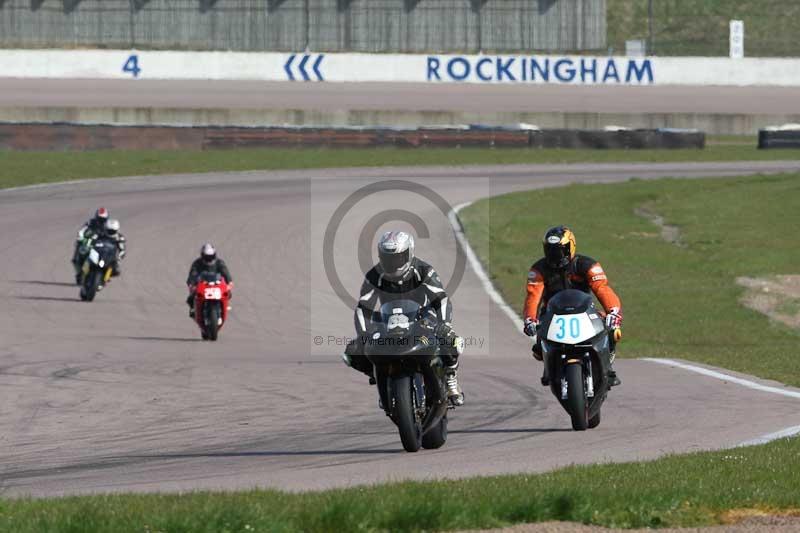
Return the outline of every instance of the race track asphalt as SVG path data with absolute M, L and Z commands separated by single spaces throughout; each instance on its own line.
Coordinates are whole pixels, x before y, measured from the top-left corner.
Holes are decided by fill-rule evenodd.
M 0 79 L 0 107 L 161 108 L 318 110 L 323 111 L 360 110 L 391 111 L 541 112 L 754 114 L 763 115 L 785 115 L 796 110 L 800 89 L 787 87 L 604 86 L 477 84 L 367 83 L 309 83 L 234 81 L 98 80 L 17 79 Z
M 375 192 L 343 217 L 330 258 L 321 257 L 323 234 L 335 209 L 355 190 L 392 178 L 429 187 L 452 205 L 503 192 L 579 182 L 615 182 L 631 177 L 712 176 L 800 170 L 800 162 L 761 163 L 554 165 L 453 168 L 350 169 L 167 176 L 90 181 L 0 192 L 0 244 L 4 265 L 0 277 L 5 310 L 0 315 L 0 485 L 4 495 L 53 495 L 111 491 L 164 491 L 266 487 L 301 490 L 386 481 L 542 471 L 569 464 L 653 458 L 668 453 L 727 447 L 800 423 L 796 400 L 642 360 L 621 360 L 617 366 L 625 385 L 611 392 L 599 428 L 579 433 L 571 431 L 568 417 L 538 382 L 541 366 L 529 356 L 530 345 L 486 294 L 470 266 L 453 294 L 456 331 L 477 341 L 464 355 L 461 377 L 468 404 L 451 413 L 449 441 L 442 450 L 403 453 L 396 431 L 377 406 L 376 393 L 364 377 L 341 364 L 336 338 L 352 334 L 352 313 L 332 290 L 322 265 L 334 264 L 346 290 L 355 294 L 361 281 L 356 246 L 366 221 L 390 207 L 411 211 L 426 223 L 429 235 L 418 240 L 418 255 L 435 265 L 447 283 L 457 262 L 456 241 L 443 213 L 416 190 Z M 79 302 L 69 262 L 75 229 L 100 204 L 121 220 L 131 249 L 122 274 L 90 304 Z M 204 240 L 216 242 L 236 281 L 232 315 L 216 343 L 202 342 L 184 304 L 186 269 Z M 628 357 L 648 356 L 626 351 L 623 343 L 620 353 Z

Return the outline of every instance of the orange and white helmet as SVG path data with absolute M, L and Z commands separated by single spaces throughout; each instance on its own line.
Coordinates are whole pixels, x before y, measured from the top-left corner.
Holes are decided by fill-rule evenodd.
M 543 248 L 546 261 L 550 267 L 560 269 L 566 268 L 575 256 L 576 252 L 576 241 L 573 232 L 565 226 L 556 226 L 548 230 L 545 234 L 543 240 Z

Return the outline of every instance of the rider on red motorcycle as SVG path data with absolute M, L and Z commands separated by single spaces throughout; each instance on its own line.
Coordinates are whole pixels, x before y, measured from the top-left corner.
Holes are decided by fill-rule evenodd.
M 186 301 L 190 309 L 189 315 L 192 319 L 195 316 L 194 295 L 198 277 L 203 273 L 219 273 L 225 280 L 228 284 L 229 289 L 233 289 L 233 280 L 227 266 L 223 260 L 217 257 L 216 251 L 212 244 L 206 242 L 201 248 L 200 257 L 192 263 L 186 282 L 189 290 L 189 295 Z

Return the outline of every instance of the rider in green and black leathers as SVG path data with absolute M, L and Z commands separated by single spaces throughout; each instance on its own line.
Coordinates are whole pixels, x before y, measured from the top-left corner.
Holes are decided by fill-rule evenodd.
M 102 233 L 105 225 L 109 218 L 109 213 L 106 208 L 100 207 L 96 211 L 93 217 L 82 226 L 77 234 L 73 256 L 71 261 L 75 269 L 76 278 L 76 282 L 80 283 L 81 277 L 80 270 L 85 258 L 82 252 L 84 241 Z
M 447 369 L 448 398 L 456 405 L 462 405 L 464 397 L 457 380 L 458 357 L 464 341 L 454 333 L 452 326 L 452 306 L 438 275 L 431 265 L 414 256 L 414 238 L 405 232 L 385 232 L 378 244 L 379 263 L 367 272 L 362 285 L 354 319 L 357 338 L 345 349 L 345 360 L 349 366 L 366 374 L 373 380 L 373 365 L 364 354 L 364 342 L 371 329 L 376 308 L 388 301 L 403 299 L 415 301 L 426 311 L 437 325 L 434 333 L 444 346 L 443 355 Z
M 80 285 L 82 278 L 81 270 L 89 249 L 94 240 L 103 237 L 113 240 L 117 246 L 117 259 L 113 265 L 113 276 L 120 276 L 120 262 L 126 255 L 127 240 L 120 230 L 120 224 L 118 220 L 110 219 L 108 210 L 101 207 L 95 213 L 94 217 L 81 227 L 77 235 L 72 261 L 75 271 L 76 283 Z

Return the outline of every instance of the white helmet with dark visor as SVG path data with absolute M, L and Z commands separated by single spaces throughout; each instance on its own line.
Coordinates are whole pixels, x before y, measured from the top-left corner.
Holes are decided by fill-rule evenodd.
M 390 280 L 395 281 L 404 279 L 411 270 L 411 264 L 414 257 L 414 247 L 415 245 L 413 236 L 405 232 L 388 231 L 382 235 L 378 243 L 378 251 L 379 263 L 385 277 Z

